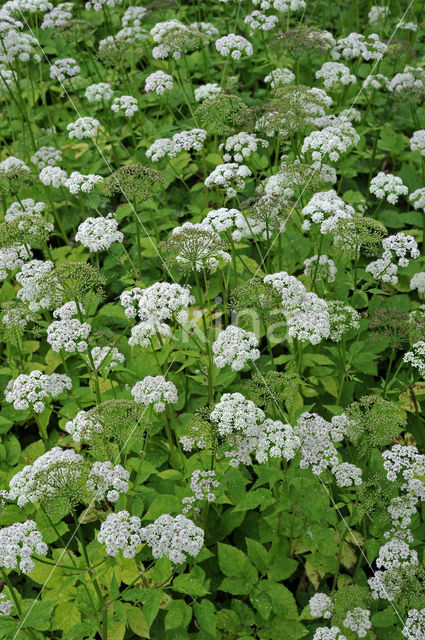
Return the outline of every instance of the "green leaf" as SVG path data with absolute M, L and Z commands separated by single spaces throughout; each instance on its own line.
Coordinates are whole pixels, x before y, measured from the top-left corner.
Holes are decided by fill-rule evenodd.
M 143 605 L 143 611 L 145 619 L 149 629 L 156 618 L 160 607 L 160 603 L 164 593 L 161 589 L 150 589 L 144 591 L 143 598 L 142 597 Z
M 55 602 L 50 601 L 30 600 L 22 600 L 22 609 L 23 613 L 22 624 L 22 628 L 30 628 L 42 631 L 47 631 L 50 627 L 50 621 L 52 616 L 52 612 L 55 606 Z
M 173 600 L 168 604 L 167 608 L 167 612 L 165 617 L 164 626 L 165 630 L 176 629 L 180 627 L 186 628 L 191 620 L 192 614 L 191 608 L 182 600 Z
M 265 574 L 269 566 L 269 558 L 268 553 L 264 546 L 257 541 L 249 538 L 245 538 L 246 543 L 247 547 L 248 557 L 261 574 Z
M 194 596 L 201 597 L 209 593 L 205 587 L 202 581 L 194 577 L 189 574 L 181 574 L 174 579 L 173 585 L 173 589 L 178 592 Z
M 135 607 L 133 606 L 127 610 L 127 621 L 130 628 L 138 637 L 145 638 L 149 638 L 149 629 L 150 625 L 148 625 L 143 612 L 141 608 Z
M 223 574 L 227 576 L 220 585 L 220 589 L 234 594 L 240 594 L 249 593 L 253 585 L 258 581 L 258 575 L 257 571 L 248 558 L 242 551 L 235 547 L 222 543 L 218 543 L 218 555 L 219 565 Z

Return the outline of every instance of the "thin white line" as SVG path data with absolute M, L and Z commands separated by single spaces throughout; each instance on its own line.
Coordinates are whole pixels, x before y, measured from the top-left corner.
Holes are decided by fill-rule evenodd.
M 364 90 L 365 88 L 365 83 L 371 76 L 376 67 L 382 59 L 377 59 L 374 63 L 368 76 L 363 82 L 362 86 L 348 110 L 351 110 Z M 289 215 L 294 211 L 296 206 L 313 178 L 319 171 L 319 169 L 317 169 L 312 172 L 295 203 L 292 208 Z M 392 41 L 395 34 L 400 27 L 401 23 L 413 4 L 414 0 L 411 0 L 408 7 L 397 24 L 388 42 L 389 45 Z M 253 277 L 255 277 L 258 272 L 261 268 L 270 252 L 279 234 L 276 234 L 268 249 L 263 258 L 258 266 L 256 271 Z
M 363 557 L 375 577 L 375 572 L 372 567 L 353 533 L 345 518 L 337 506 L 332 496 L 323 481 L 320 475 L 315 474 L 324 488 L 328 496 L 337 512 L 351 536 L 361 555 Z M 275 397 L 267 384 L 267 382 L 254 361 L 252 361 L 253 366 L 255 367 L 256 371 L 261 378 L 276 406 L 285 421 L 287 420 L 281 408 L 279 403 Z M 405 622 L 404 622 L 392 601 L 388 599 L 395 612 L 403 626 L 405 626 Z

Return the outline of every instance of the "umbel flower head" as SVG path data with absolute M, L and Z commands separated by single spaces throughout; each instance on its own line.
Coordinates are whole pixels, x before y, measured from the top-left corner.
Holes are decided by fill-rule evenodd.
M 178 395 L 177 388 L 172 381 L 166 381 L 163 376 L 159 375 L 154 377 L 150 376 L 146 376 L 143 380 L 136 382 L 131 391 L 135 402 L 144 404 L 146 406 L 152 405 L 155 411 L 159 412 L 163 412 L 168 404 L 174 404 L 178 402 Z
M 339 217 L 332 226 L 332 231 L 334 238 L 334 246 L 341 248 L 355 258 L 361 250 L 370 255 L 376 252 L 383 239 L 388 234 L 385 226 L 378 220 L 371 218 L 354 215 L 351 217 Z
M 285 51 L 294 57 L 300 57 L 311 51 L 316 51 L 319 53 L 324 53 L 330 49 L 335 45 L 335 40 L 332 34 L 328 31 L 302 25 L 294 29 L 287 30 L 286 32 L 277 34 L 271 44 L 272 46 Z
M 7 569 L 19 570 L 23 573 L 30 573 L 36 564 L 31 556 L 35 553 L 44 557 L 47 553 L 48 549 L 47 545 L 43 542 L 42 534 L 38 531 L 36 523 L 30 519 L 24 522 L 17 522 L 7 527 L 0 529 L 0 567 Z
M 129 164 L 121 167 L 115 171 L 105 180 L 104 190 L 106 197 L 112 197 L 118 193 L 123 193 L 124 197 L 134 200 L 145 200 L 151 197 L 157 188 L 163 188 L 165 184 L 165 180 L 163 174 L 159 171 L 145 166 L 141 164 Z
M 238 96 L 221 91 L 210 97 L 207 97 L 197 109 L 194 114 L 202 125 L 214 124 L 225 132 L 244 126 L 248 126 L 252 118 L 253 112 L 243 101 L 239 96 Z
M 67 375 L 55 373 L 48 375 L 38 370 L 32 370 L 29 375 L 25 374 L 21 374 L 15 379 L 9 381 L 6 387 L 5 392 L 6 401 L 12 403 L 16 410 L 25 410 L 31 407 L 36 413 L 40 413 L 45 409 L 45 400 L 58 396 L 65 390 L 71 390 L 72 386 L 72 381 Z
M 175 59 L 180 59 L 182 54 L 197 50 L 206 40 L 206 36 L 198 29 L 193 25 L 186 25 L 175 19 L 163 22 L 158 22 L 151 30 L 151 35 L 154 41 L 157 45 L 152 49 L 152 55 L 154 59 L 167 59 L 170 55 Z
M 97 538 L 100 543 L 106 545 L 106 553 L 110 556 L 114 557 L 122 550 L 124 558 L 134 558 L 137 552 L 137 548 L 142 545 L 141 529 L 142 529 L 140 517 L 132 516 L 126 511 L 121 511 L 117 513 L 110 513 L 101 525 Z
M 9 156 L 9 157 L 0 162 L 0 193 L 5 195 L 9 194 L 18 195 L 34 183 L 35 179 L 28 166 L 21 160 L 13 156 Z
M 43 501 L 50 512 L 65 514 L 79 503 L 89 503 L 94 500 L 107 499 L 114 502 L 118 499 L 120 492 L 126 492 L 128 488 L 129 473 L 119 465 L 113 466 L 110 461 L 96 462 L 91 465 L 72 449 L 63 450 L 59 447 L 54 447 L 35 460 L 32 465 L 27 465 L 10 479 L 9 499 L 16 500 L 19 507 L 31 502 Z
M 293 135 L 300 130 L 314 126 L 314 119 L 326 115 L 326 110 L 332 103 L 332 99 L 321 89 L 301 85 L 278 87 L 274 92 L 274 99 L 264 108 L 264 114 L 257 120 L 255 128 L 269 136 L 273 136 L 277 132 L 286 137 Z
M 52 224 L 46 221 L 40 216 L 24 216 L 17 217 L 12 221 L 0 223 L 0 246 L 5 247 L 10 247 L 18 245 L 27 245 L 32 246 L 35 244 L 44 243 L 48 239 L 49 235 L 54 228 Z
M 393 403 L 377 395 L 368 395 L 362 397 L 359 401 L 352 403 L 345 412 L 348 419 L 347 435 L 354 443 L 358 449 L 361 455 L 365 455 L 373 448 L 382 448 L 392 443 L 402 430 L 406 422 L 403 411 Z
M 176 263 L 183 271 L 198 271 L 215 269 L 219 266 L 220 262 L 230 262 L 231 258 L 227 251 L 229 244 L 219 236 L 220 235 L 211 229 L 207 229 L 201 224 L 194 224 L 187 222 L 180 227 L 174 229 L 170 238 L 159 246 L 168 256 L 171 261 Z
M 258 345 L 258 340 L 254 333 L 233 325 L 229 325 L 224 331 L 222 331 L 212 345 L 212 349 L 214 356 L 214 363 L 218 368 L 222 368 L 229 364 L 234 371 L 242 370 L 247 362 L 255 360 L 260 357 L 260 351 L 256 348 Z
M 164 514 L 158 518 L 155 522 L 145 527 L 140 530 L 140 537 L 152 548 L 152 554 L 154 558 L 168 557 L 175 564 L 180 564 L 186 560 L 186 554 L 195 557 L 199 554 L 204 542 L 204 533 L 202 529 L 198 527 L 189 519 L 182 515 L 174 517 L 168 514 Z

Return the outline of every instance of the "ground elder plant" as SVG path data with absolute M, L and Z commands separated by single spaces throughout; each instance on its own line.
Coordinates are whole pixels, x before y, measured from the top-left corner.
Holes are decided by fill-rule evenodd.
M 139 3 L 117 0 L 54 3 L 47 0 L 7 0 L 0 9 L 0 403 L 0 640 L 419 640 L 425 638 L 424 506 L 425 498 L 425 0 L 377 3 L 316 0 L 218 0 Z

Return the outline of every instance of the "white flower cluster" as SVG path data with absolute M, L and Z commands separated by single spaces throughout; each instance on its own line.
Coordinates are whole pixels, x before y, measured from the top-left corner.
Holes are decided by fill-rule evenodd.
M 272 274 L 269 274 L 264 277 L 264 283 L 269 284 L 281 295 L 283 310 L 285 314 L 289 314 L 296 310 L 302 303 L 306 294 L 306 288 L 296 277 L 289 275 L 287 272 L 284 271 Z
M 337 124 L 326 126 L 321 131 L 314 131 L 303 140 L 302 151 L 303 154 L 311 152 L 312 160 L 320 162 L 327 159 L 332 162 L 338 161 L 341 155 L 359 142 L 360 138 L 351 123 L 346 119 L 340 119 Z
M 365 61 L 376 60 L 382 59 L 388 48 L 386 44 L 380 40 L 378 35 L 373 33 L 368 36 L 353 32 L 346 37 L 339 39 L 331 52 L 333 59 L 338 60 L 342 57 L 343 59 L 350 60 L 356 59 L 362 56 Z
M 137 552 L 137 549 L 142 543 L 140 532 L 142 527 L 140 518 L 136 516 L 132 516 L 126 511 L 121 511 L 117 513 L 110 513 L 101 525 L 97 538 L 100 543 L 106 545 L 106 553 L 110 556 L 115 557 L 122 549 L 124 558 L 134 558 Z
M 173 89 L 173 80 L 172 76 L 168 74 L 161 70 L 157 70 L 159 71 L 154 72 L 148 76 L 145 81 L 145 86 L 144 88 L 146 92 L 153 92 L 159 95 L 163 95 L 167 91 Z
M 303 342 L 307 341 L 314 345 L 319 343 L 330 336 L 330 319 L 327 302 L 323 299 L 319 298 L 315 293 L 311 292 L 305 294 L 302 302 L 299 308 L 295 309 L 293 313 L 288 317 L 287 321 L 288 335 Z
M 181 51 L 177 45 L 173 45 L 172 43 L 174 39 L 170 37 L 174 33 L 193 33 L 194 29 L 191 27 L 185 25 L 178 20 L 174 19 L 162 22 L 157 22 L 150 32 L 154 42 L 158 45 L 153 48 L 152 53 L 152 57 L 155 59 L 166 59 L 171 54 L 174 59 L 181 59 Z
M 57 27 L 64 26 L 72 19 L 73 2 L 63 2 L 54 7 L 44 15 L 43 20 L 41 27 L 42 30 L 49 28 L 53 28 Z
M 80 73 L 80 68 L 75 59 L 72 58 L 56 59 L 50 66 L 50 77 L 53 79 L 57 79 L 60 83 L 67 79 L 65 78 L 70 78 L 74 77 Z
M 123 27 L 132 26 L 140 27 L 142 21 L 145 17 L 148 12 L 144 7 L 138 6 L 129 6 L 122 17 L 121 22 Z
M 8 569 L 19 570 L 25 573 L 31 572 L 35 565 L 35 563 L 31 556 L 35 553 L 44 556 L 47 554 L 48 549 L 47 545 L 43 542 L 42 534 L 38 531 L 36 523 L 30 519 L 24 522 L 17 522 L 9 526 L 0 529 L 0 567 Z
M 91 330 L 91 325 L 85 322 L 83 323 L 76 318 L 70 318 L 62 320 L 55 320 L 47 327 L 47 341 L 55 352 L 65 351 L 67 353 L 81 353 L 87 350 L 88 346 L 87 340 Z
M 86 411 L 80 410 L 73 419 L 66 422 L 64 426 L 65 431 L 71 435 L 74 442 L 79 442 L 83 441 L 90 442 L 95 434 L 100 434 L 103 432 L 103 428 L 101 424 L 97 422 L 86 413 Z
M 410 281 L 410 286 L 411 290 L 413 290 L 417 289 L 419 294 L 421 295 L 425 293 L 425 272 L 419 272 L 415 274 L 414 275 Z
M 172 138 L 161 138 L 156 140 L 146 151 L 146 155 L 152 162 L 156 162 L 165 157 L 174 158 L 182 151 L 197 151 L 201 150 L 207 136 L 206 130 L 197 128 L 174 134 Z
M 422 92 L 425 88 L 425 70 L 419 67 L 417 68 L 409 66 L 405 66 L 403 72 L 395 74 L 392 79 L 388 83 L 388 90 L 392 93 L 413 92 L 417 91 Z
M 109 83 L 101 82 L 102 83 L 93 84 L 88 86 L 85 91 L 85 97 L 89 102 L 94 103 L 103 101 L 108 102 L 112 99 L 113 95 L 113 91 Z
M 324 593 L 319 592 L 310 597 L 309 603 L 310 613 L 313 618 L 317 618 L 322 617 L 326 619 L 331 618 L 333 612 L 334 606 L 333 602 L 331 597 Z
M 92 493 L 93 499 L 98 501 L 106 499 L 111 502 L 116 502 L 119 498 L 120 494 L 128 492 L 128 481 L 130 477 L 130 473 L 119 464 L 114 465 L 109 461 L 100 462 L 96 460 L 93 464 L 88 477 L 86 487 Z
M 77 304 L 73 301 L 70 301 L 65 303 L 60 307 L 53 311 L 53 317 L 62 320 L 66 320 L 72 318 L 76 316 L 81 312 L 82 314 L 86 313 L 84 307 L 79 303 L 77 308 Z
M 111 110 L 116 113 L 123 113 L 127 117 L 132 117 L 139 109 L 138 105 L 138 101 L 135 97 L 128 95 L 125 95 L 114 98 L 111 106 Z
M 303 230 L 309 230 L 312 223 L 320 225 L 320 231 L 322 234 L 331 233 L 334 231 L 336 223 L 341 219 L 351 218 L 356 213 L 352 205 L 346 204 L 337 194 L 333 189 L 327 191 L 315 193 L 307 205 L 302 209 L 301 214 L 304 219 L 302 225 Z
M 407 195 L 408 189 L 403 183 L 402 179 L 391 174 L 385 174 L 384 172 L 380 172 L 370 181 L 370 192 L 378 198 L 385 198 L 390 203 L 395 205 L 398 201 L 399 195 Z
M 392 528 L 384 533 L 385 538 L 389 538 L 394 537 L 403 539 L 407 542 L 413 542 L 413 537 L 409 529 L 411 523 L 412 517 L 417 511 L 416 505 L 417 501 L 417 497 L 408 493 L 408 494 L 392 498 L 387 508 L 387 511 L 391 518 L 392 522 Z
M 4 174 L 6 175 L 12 172 L 17 169 L 24 171 L 30 171 L 29 167 L 20 159 L 13 156 L 9 156 L 4 160 L 0 162 L 0 174 Z
M 336 625 L 331 627 L 321 627 L 317 628 L 313 637 L 313 640 L 347 640 L 346 636 L 341 633 L 340 629 Z
M 42 169 L 48 166 L 54 166 L 62 160 L 62 156 L 61 151 L 51 146 L 41 146 L 35 153 L 31 158 L 31 162 L 36 165 L 38 169 Z
M 401 232 L 387 237 L 382 240 L 382 246 L 384 250 L 383 255 L 384 258 L 388 256 L 398 260 L 398 265 L 401 267 L 407 267 L 409 263 L 408 256 L 410 256 L 413 260 L 419 258 L 420 254 L 417 243 L 413 236 Z
M 229 197 L 234 197 L 238 191 L 245 189 L 245 179 L 249 178 L 252 174 L 251 170 L 246 165 L 235 163 L 227 163 L 218 165 L 205 180 L 205 185 L 210 188 L 216 186 L 223 189 L 226 189 L 226 195 Z
M 330 283 L 334 282 L 337 271 L 334 261 L 324 254 L 320 255 L 320 257 L 316 255 L 303 261 L 305 266 L 304 273 L 309 278 L 316 278 Z
M 425 212 L 425 187 L 421 187 L 423 188 L 419 188 L 410 194 L 409 197 L 410 202 L 413 204 L 414 209 L 421 209 Z
M 22 33 L 12 29 L 9 31 L 2 37 L 0 53 L 0 62 L 11 66 L 17 60 L 24 62 L 33 61 L 39 63 L 41 62 L 41 55 L 38 53 L 39 49 L 39 44 L 36 38 L 30 34 Z
M 50 275 L 54 269 L 54 264 L 50 261 L 37 260 L 35 259 L 22 265 L 21 271 L 16 274 L 16 280 L 20 283 L 22 288 L 17 292 L 17 298 L 28 304 L 29 310 L 35 312 L 41 309 L 47 309 L 55 302 L 57 297 L 51 287 L 46 288 L 45 283 L 46 276 Z
M 258 439 L 256 446 L 255 457 L 259 463 L 264 463 L 274 458 L 289 460 L 293 459 L 300 447 L 300 439 L 294 434 L 294 430 L 290 424 L 284 424 L 279 420 L 274 420 L 267 418 L 261 425 L 261 429 L 258 435 Z
M 40 216 L 43 212 L 45 208 L 46 204 L 43 202 L 36 202 L 31 198 L 23 199 L 19 202 L 15 202 L 10 205 L 6 211 L 5 216 L 5 221 L 9 222 L 13 221 L 22 217 L 36 217 Z
M 217 95 L 221 92 L 221 87 L 216 83 L 208 83 L 195 88 L 194 93 L 195 99 L 198 103 L 206 99 L 215 97 Z
M 398 269 L 397 265 L 393 263 L 390 256 L 386 255 L 386 256 L 378 259 L 370 263 L 366 266 L 365 271 L 371 274 L 374 279 L 389 283 L 393 285 L 397 284 L 398 280 L 397 273 L 398 273 Z
M 359 607 L 355 607 L 352 611 L 347 611 L 346 616 L 343 623 L 344 627 L 349 629 L 356 633 L 358 637 L 362 638 L 366 637 L 368 630 L 372 628 L 372 624 L 370 618 L 371 612 L 367 609 L 363 609 Z
M 425 129 L 415 131 L 410 139 L 410 147 L 412 151 L 419 151 L 422 156 L 425 156 Z
M 65 185 L 65 181 L 67 180 L 67 172 L 59 167 L 55 167 L 47 166 L 41 170 L 39 176 L 39 180 L 46 186 L 51 186 L 55 188 L 58 188 Z
M 123 233 L 118 228 L 118 224 L 113 214 L 109 214 L 108 216 L 95 218 L 91 217 L 87 218 L 79 225 L 78 230 L 75 236 L 75 240 L 93 252 L 108 250 L 114 242 L 122 242 L 124 238 Z
M 254 333 L 233 325 L 229 325 L 226 329 L 222 331 L 212 345 L 213 359 L 215 364 L 218 368 L 222 368 L 229 364 L 234 371 L 240 371 L 245 365 L 249 361 L 257 360 L 260 356 L 260 352 L 258 349 L 258 340 Z
M 360 314 L 352 307 L 342 301 L 332 300 L 327 302 L 330 321 L 330 333 L 329 338 L 335 342 L 339 342 L 344 334 L 352 329 L 358 330 L 360 326 Z
M 306 8 L 306 0 L 253 0 L 253 5 L 259 5 L 262 10 L 273 9 L 281 13 L 286 13 L 290 11 L 296 11 Z
M 409 364 L 413 367 L 417 369 L 422 377 L 425 377 L 425 341 L 418 341 L 412 345 L 412 349 L 404 354 L 403 360 L 405 364 Z
M 157 282 L 145 289 L 135 287 L 131 290 L 122 292 L 120 296 L 121 305 L 123 306 L 126 317 L 131 318 L 138 316 L 141 320 L 146 321 L 153 320 L 159 322 L 175 318 L 178 323 L 184 322 L 187 318 L 187 309 L 190 305 L 195 303 L 195 299 L 190 290 L 190 286 L 183 286 L 177 283 Z
M 362 469 L 348 462 L 344 462 L 337 465 L 332 468 L 332 473 L 335 477 L 336 483 L 341 488 L 354 486 L 358 486 L 362 484 Z
M 164 514 L 158 518 L 151 524 L 141 529 L 140 534 L 142 538 L 152 548 L 152 554 L 154 558 L 168 557 L 175 564 L 180 564 L 186 560 L 186 554 L 195 557 L 199 554 L 204 542 L 204 532 L 189 519 L 182 515 L 177 515 L 175 518 L 168 514 Z
M 103 9 L 101 8 L 105 5 L 109 7 L 113 7 L 117 5 L 121 5 L 123 0 L 88 0 L 85 4 L 85 9 L 88 10 L 92 9 L 95 11 L 99 11 Z
M 151 346 L 151 340 L 159 336 L 161 340 L 171 336 L 171 327 L 165 323 L 151 319 L 143 321 L 132 327 L 130 337 L 128 341 L 129 346 L 133 347 L 137 345 L 145 348 Z
M 15 245 L 10 247 L 0 247 L 0 281 L 5 280 L 8 276 L 8 272 L 21 268 L 25 262 L 32 258 L 32 252 L 24 245 Z
M 10 499 L 17 500 L 17 504 L 20 508 L 29 502 L 35 503 L 45 498 L 52 498 L 65 491 L 80 481 L 86 464 L 82 456 L 78 454 L 72 449 L 65 450 L 55 446 L 34 461 L 32 465 L 27 465 L 12 477 L 9 485 L 10 489 L 9 494 Z
M 402 631 L 403 636 L 409 640 L 425 640 L 425 608 L 420 611 L 415 609 L 408 610 L 408 616 L 405 623 L 404 627 Z
M 341 63 L 335 62 L 325 62 L 315 74 L 315 77 L 319 79 L 323 79 L 323 83 L 326 88 L 331 88 L 338 84 L 347 85 L 356 83 L 356 76 L 350 73 L 350 68 Z
M 93 361 L 94 366 L 96 370 L 100 369 L 104 369 L 109 370 L 112 368 L 124 363 L 125 357 L 116 347 L 112 346 L 106 346 L 102 347 L 96 346 L 91 349 L 91 357 Z
M 235 60 L 240 60 L 243 52 L 250 57 L 253 53 L 253 48 L 251 43 L 247 39 L 242 36 L 232 33 L 219 38 L 215 43 L 215 47 L 219 54 L 225 57 L 230 56 Z
M 66 128 L 68 132 L 68 137 L 72 139 L 73 138 L 81 139 L 90 138 L 95 138 L 97 134 L 100 123 L 97 119 L 87 116 L 79 118 L 75 121 L 68 124 Z
M 365 89 L 369 89 L 371 88 L 375 90 L 388 89 L 388 78 L 382 74 L 378 73 L 376 74 L 369 74 L 363 82 L 362 87 Z
M 21 374 L 15 379 L 9 381 L 6 387 L 5 392 L 6 401 L 13 404 L 15 410 L 25 410 L 31 407 L 37 413 L 41 413 L 45 407 L 45 399 L 56 397 L 61 394 L 65 390 L 71 390 L 72 386 L 72 381 L 67 375 L 54 373 L 50 375 L 45 374 L 38 370 L 34 370 L 27 374 Z
M 266 148 L 269 146 L 269 142 L 259 138 L 254 134 L 250 134 L 246 132 L 241 132 L 226 139 L 225 143 L 220 145 L 219 150 L 224 148 L 227 153 L 223 154 L 223 159 L 225 163 L 231 162 L 242 163 L 244 159 L 250 156 L 251 154 L 256 152 L 259 146 Z
M 216 405 L 210 415 L 210 419 L 217 424 L 218 433 L 222 436 L 230 435 L 237 431 L 248 436 L 257 436 L 260 424 L 265 420 L 265 413 L 251 401 L 246 399 L 241 393 L 225 393 Z
M 92 191 L 96 185 L 103 181 L 103 177 L 99 175 L 92 174 L 84 175 L 77 171 L 73 171 L 69 177 L 64 180 L 63 185 L 68 188 L 71 194 L 75 195 L 81 192 L 84 193 L 88 193 Z
M 0 593 L 0 616 L 5 615 L 7 616 L 11 614 L 11 611 L 13 607 L 14 606 L 12 601 L 11 600 L 7 600 L 5 595 L 2 593 Z
M 206 229 L 211 229 L 217 233 L 221 233 L 233 229 L 231 236 L 233 240 L 237 242 L 244 238 L 255 236 L 257 234 L 262 234 L 265 238 L 267 232 L 266 225 L 263 221 L 256 219 L 245 217 L 239 210 L 234 208 L 230 209 L 223 207 L 219 209 L 209 211 L 207 215 L 201 223 Z
M 147 406 L 152 405 L 155 411 L 159 412 L 163 412 L 168 404 L 174 404 L 178 402 L 178 396 L 177 387 L 170 381 L 166 381 L 162 375 L 156 376 L 146 376 L 143 380 L 139 381 L 132 387 L 131 392 L 136 403 L 142 403 Z
M 276 89 L 284 86 L 289 84 L 295 80 L 295 75 L 290 69 L 284 68 L 278 68 L 271 71 L 264 79 L 264 83 L 269 83 L 272 89 Z
M 194 495 L 181 499 L 184 506 L 182 513 L 186 515 L 192 508 L 199 513 L 199 508 L 195 507 L 194 503 L 205 500 L 210 503 L 215 501 L 216 497 L 214 493 L 214 489 L 218 488 L 220 483 L 215 478 L 215 471 L 198 469 L 192 472 L 190 487 Z
M 301 445 L 302 460 L 300 462 L 300 468 L 304 469 L 310 467 L 315 475 L 320 475 L 326 468 L 338 465 L 338 458 L 337 451 L 331 439 L 332 431 L 332 424 L 328 422 L 316 413 L 304 412 L 297 421 L 294 432 L 300 439 Z
M 255 30 L 259 29 L 263 31 L 269 31 L 274 29 L 277 24 L 279 20 L 277 16 L 272 14 L 271 15 L 267 15 L 258 10 L 254 10 L 244 18 L 244 23 L 248 25 L 251 30 L 251 35 Z
M 134 46 L 135 42 L 140 42 L 146 40 L 149 36 L 149 32 L 141 27 L 135 26 L 130 27 L 125 27 L 120 30 L 116 33 L 115 38 L 118 41 L 124 42 Z

